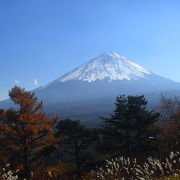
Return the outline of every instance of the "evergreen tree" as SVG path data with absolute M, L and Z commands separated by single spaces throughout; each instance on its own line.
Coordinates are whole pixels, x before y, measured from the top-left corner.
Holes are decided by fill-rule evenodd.
M 9 93 L 10 99 L 17 105 L 17 109 L 0 110 L 0 158 L 2 162 L 11 164 L 11 168 L 20 169 L 20 175 L 23 179 L 25 178 L 26 180 L 30 179 L 30 173 L 40 167 L 47 159 L 55 149 L 57 144 L 57 139 L 54 135 L 54 126 L 59 119 L 55 117 L 50 119 L 46 117 L 46 114 L 40 111 L 42 107 L 42 103 L 37 101 L 34 93 L 28 92 L 18 87 L 14 87 Z
M 71 166 L 73 164 L 75 165 L 75 169 L 76 179 L 79 179 L 89 164 L 91 164 L 93 160 L 92 154 L 94 154 L 93 152 L 93 148 L 94 144 L 98 138 L 96 129 L 93 129 L 87 128 L 80 124 L 79 120 L 75 120 L 66 119 L 61 121 L 60 121 L 57 127 L 59 130 L 57 134 L 61 139 L 60 144 L 61 148 L 60 151 L 63 152 L 64 157 L 66 162 L 70 161 Z
M 115 104 L 115 109 L 113 114 L 108 118 L 100 117 L 103 119 L 102 132 L 102 147 L 105 151 L 109 151 L 117 155 L 120 154 L 127 155 L 129 156 L 139 152 L 144 152 L 150 150 L 150 141 L 155 138 L 157 131 L 153 127 L 154 123 L 158 120 L 159 114 L 152 111 L 147 111 L 147 102 L 144 96 L 130 96 L 126 97 L 125 94 L 117 97 Z

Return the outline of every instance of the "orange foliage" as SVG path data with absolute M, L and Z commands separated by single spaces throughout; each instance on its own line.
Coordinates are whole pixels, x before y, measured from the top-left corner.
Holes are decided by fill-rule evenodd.
M 83 180 L 96 180 L 97 178 L 97 172 L 95 171 L 91 171 L 93 172 L 89 172 L 84 178 L 83 176 Z
M 52 177 L 61 177 L 67 173 L 67 169 L 62 165 L 64 164 L 59 163 L 58 165 L 51 167 L 47 168 L 47 171 L 51 173 Z
M 168 123 L 169 124 L 164 125 L 162 128 L 161 145 L 163 147 L 168 150 L 172 151 L 176 151 L 177 149 L 177 152 L 180 148 L 180 111 L 177 112 L 173 115 Z
M 58 121 L 58 117 L 50 118 L 52 119 L 47 118 L 45 113 L 41 111 L 42 106 L 42 102 L 38 102 L 37 98 L 36 98 L 34 93 L 28 92 L 18 87 L 14 87 L 9 93 L 10 99 L 19 107 L 16 109 L 0 110 L 0 144 L 1 142 L 0 151 L 0 155 L 1 161 L 5 162 L 5 163 L 9 162 L 14 168 L 21 167 L 22 172 L 27 180 L 30 175 L 30 172 L 40 166 L 50 155 L 55 149 L 57 144 L 58 139 L 54 135 L 54 127 Z

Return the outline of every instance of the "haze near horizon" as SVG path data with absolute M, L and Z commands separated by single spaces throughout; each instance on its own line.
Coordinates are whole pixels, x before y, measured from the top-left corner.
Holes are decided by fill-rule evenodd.
M 155 73 L 173 80 L 180 82 L 179 68 L 180 64 L 179 42 L 180 38 L 180 11 L 179 13 L 180 2 L 176 0 L 158 1 L 153 0 L 148 2 L 140 0 L 131 1 L 129 0 L 102 0 L 98 1 L 94 0 L 85 2 L 82 0 L 72 1 L 68 0 L 56 1 L 21 1 L 6 1 L 4 0 L 0 2 L 0 18 L 1 22 L 0 35 L 1 42 L 0 45 L 0 55 L 1 69 L 0 74 L 1 78 L 0 95 L 0 100 L 6 99 L 9 91 L 15 84 L 30 90 L 46 84 L 54 80 L 89 60 L 104 52 L 117 52 L 138 64 Z

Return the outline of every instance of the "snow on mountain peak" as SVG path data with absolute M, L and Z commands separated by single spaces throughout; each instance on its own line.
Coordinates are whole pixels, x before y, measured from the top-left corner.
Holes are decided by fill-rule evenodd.
M 64 75 L 58 79 L 58 81 L 63 82 L 69 81 L 72 80 L 79 80 L 83 81 L 92 82 L 98 80 L 102 80 L 106 79 L 110 81 L 115 80 L 136 80 L 142 78 L 146 78 L 147 75 L 152 74 L 151 72 L 145 69 L 139 65 L 118 54 L 119 53 L 104 53 L 80 66 L 72 71 Z

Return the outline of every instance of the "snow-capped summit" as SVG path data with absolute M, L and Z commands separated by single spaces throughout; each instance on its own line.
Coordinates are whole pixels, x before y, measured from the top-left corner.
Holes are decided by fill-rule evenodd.
M 100 116 L 108 116 L 113 108 L 113 103 L 116 97 L 123 94 L 128 95 L 144 95 L 149 99 L 150 107 L 156 105 L 160 98 L 161 94 L 169 92 L 172 97 L 176 96 L 180 96 L 180 83 L 168 79 L 155 74 L 138 65 L 124 57 L 116 53 L 104 53 L 82 65 L 70 72 L 44 86 L 34 90 L 38 99 L 43 101 L 45 105 L 45 110 L 50 115 L 55 115 L 60 114 L 61 119 L 69 118 L 76 119 L 80 119 L 84 122 L 86 122 L 90 125 L 97 124 L 101 121 L 96 117 Z M 6 109 L 13 106 L 9 100 L 0 102 L 0 108 Z
M 80 66 L 72 71 L 64 75 L 57 80 L 57 81 L 64 82 L 72 80 L 77 80 L 91 82 L 98 80 L 103 80 L 105 79 L 110 81 L 115 80 L 135 80 L 143 78 L 146 78 L 147 75 L 152 74 L 152 73 L 139 65 L 116 53 L 104 53 Z

